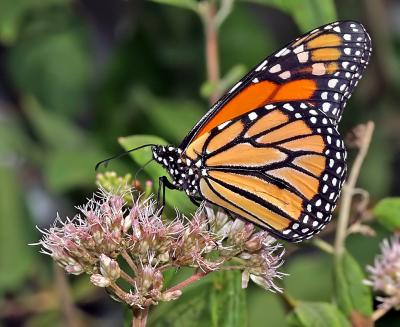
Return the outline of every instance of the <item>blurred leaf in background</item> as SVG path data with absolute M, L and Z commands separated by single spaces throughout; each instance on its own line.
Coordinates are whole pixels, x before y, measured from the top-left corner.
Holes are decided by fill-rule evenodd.
M 335 5 L 333 0 L 304 0 L 300 1 L 294 0 L 247 0 L 249 1 L 276 8 L 290 15 L 304 33 L 322 25 L 335 21 L 337 17 Z

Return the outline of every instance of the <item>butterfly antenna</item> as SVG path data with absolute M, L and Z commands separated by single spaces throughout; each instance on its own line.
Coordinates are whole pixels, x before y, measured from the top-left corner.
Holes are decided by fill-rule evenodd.
M 105 166 L 103 167 L 107 167 L 109 162 L 112 160 L 119 158 L 137 150 L 147 147 L 152 146 L 158 146 L 155 144 L 146 144 L 129 150 L 122 153 L 106 159 L 101 161 L 96 164 L 95 168 L 96 172 L 100 166 L 103 165 Z M 150 159 L 149 163 L 151 161 Z M 146 164 L 147 166 L 147 163 Z

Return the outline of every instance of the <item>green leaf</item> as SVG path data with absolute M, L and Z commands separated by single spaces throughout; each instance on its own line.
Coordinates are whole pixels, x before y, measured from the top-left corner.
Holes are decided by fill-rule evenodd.
M 28 243 L 32 242 L 33 226 L 29 221 L 27 212 L 24 208 L 24 201 L 21 189 L 19 185 L 17 172 L 12 168 L 0 165 L 0 214 L 0 260 L 1 264 L 0 275 L 0 292 L 13 290 L 19 288 L 31 270 L 34 262 L 35 254 L 37 250 L 29 246 Z
M 310 253 L 309 255 L 305 253 L 302 256 L 294 257 L 285 265 L 285 272 L 289 275 L 284 280 L 284 288 L 291 296 L 307 301 L 329 301 L 332 296 L 332 257 L 324 253 L 320 252 L 321 253 Z M 309 278 L 311 274 L 314 278 Z
M 159 327 L 217 327 L 243 327 L 247 326 L 246 305 L 246 290 L 241 289 L 241 277 L 240 272 L 230 271 L 220 271 L 208 275 L 185 288 L 181 297 L 178 300 L 159 304 L 150 315 L 149 325 Z M 190 275 L 185 276 L 187 279 Z
M 197 11 L 197 2 L 194 0 L 151 0 L 151 1 L 162 4 L 170 5 L 183 8 L 192 10 Z
M 225 74 L 239 63 L 247 67 L 252 67 L 268 54 L 273 52 L 276 48 L 276 41 L 271 31 L 265 28 L 260 20 L 254 19 L 254 15 L 250 11 L 244 10 L 234 10 L 229 16 L 221 27 L 219 32 L 220 36 L 219 41 L 220 45 L 221 71 Z M 251 39 L 251 48 L 242 45 L 247 44 Z M 231 82 L 234 84 L 237 80 Z
M 105 157 L 105 153 L 80 146 L 74 149 L 66 148 L 54 149 L 49 152 L 44 163 L 44 175 L 47 183 L 51 188 L 54 191 L 58 193 L 69 191 L 77 187 L 83 187 L 93 185 L 96 177 L 95 167 L 95 163 Z
M 65 3 L 65 0 L 2 0 L 0 3 L 0 42 L 10 45 L 10 44 L 14 43 L 18 36 L 19 31 L 21 26 L 24 22 L 24 17 L 35 10 L 41 9 L 51 5 Z
M 50 147 L 57 148 L 63 148 L 65 147 L 74 148 L 82 146 L 83 142 L 86 137 L 85 133 L 80 129 L 73 125 L 72 122 L 58 114 L 44 109 L 34 97 L 25 97 L 23 100 L 23 108 L 41 141 Z
M 292 16 L 292 17 L 303 32 L 306 32 L 319 26 L 325 24 L 335 21 L 337 19 L 336 8 L 333 0 L 257 0 L 248 0 L 248 1 L 274 7 Z
M 53 191 L 59 192 L 65 192 L 77 187 L 93 185 L 95 178 L 95 172 L 94 168 L 96 163 L 109 156 L 93 141 L 85 131 L 72 124 L 71 121 L 53 112 L 49 112 L 43 108 L 32 97 L 26 97 L 23 102 L 24 109 L 36 133 L 42 142 L 48 146 L 41 159 L 44 167 L 43 173 L 46 181 Z M 122 165 L 117 162 L 114 164 L 117 171 L 122 169 Z
M 372 314 L 373 308 L 372 296 L 370 288 L 362 283 L 365 278 L 362 270 L 356 260 L 347 252 L 345 252 L 335 266 L 334 271 L 334 277 L 336 297 L 338 307 L 349 317 L 354 313 L 358 313 L 368 318 Z
M 163 145 L 168 143 L 166 141 L 159 137 L 151 135 L 133 135 L 135 136 L 121 137 L 118 140 L 122 147 L 127 151 L 133 148 L 147 144 L 155 144 Z M 175 190 L 169 191 L 167 189 L 165 201 L 172 208 L 177 208 L 183 212 L 192 212 L 195 208 L 184 193 Z M 167 172 L 156 162 L 154 161 L 144 167 L 145 172 L 151 177 L 157 190 L 159 177 L 165 176 Z M 142 167 L 151 160 L 152 156 L 151 148 L 147 147 L 130 153 L 131 157 L 138 165 Z
M 386 198 L 378 202 L 373 211 L 375 216 L 380 223 L 389 230 L 392 231 L 400 230 L 400 197 L 394 197 L 390 198 Z
M 246 296 L 245 291 L 241 287 L 241 273 L 237 271 L 223 271 L 213 276 L 213 287 L 210 293 L 210 299 L 209 303 L 211 315 L 211 326 L 218 327 L 242 327 L 247 325 L 246 306 Z
M 7 68 L 14 84 L 21 93 L 32 94 L 47 108 L 70 116 L 82 109 L 88 98 L 89 90 L 89 84 L 92 67 L 86 30 L 83 22 L 72 15 L 67 6 L 53 6 L 51 13 L 45 11 L 41 14 L 31 15 L 31 18 L 24 22 L 24 29 L 14 47 L 10 49 Z
M 351 327 L 351 324 L 347 320 L 345 316 L 333 305 L 329 303 L 317 302 L 300 302 L 295 308 L 292 314 L 288 318 L 288 325 L 292 327 Z
M 203 106 L 196 102 L 185 100 L 173 100 L 156 97 L 147 90 L 139 87 L 131 94 L 132 100 L 141 110 L 141 111 L 151 123 L 153 128 L 149 127 L 149 130 L 153 129 L 158 132 L 162 132 L 167 139 L 174 142 L 180 143 L 184 137 L 207 110 L 207 106 Z
M 12 157 L 16 155 L 22 158 L 34 161 L 36 161 L 39 156 L 41 151 L 25 132 L 22 124 L 20 124 L 16 117 L 5 115 L 0 121 L 0 161 L 7 160 L 7 158 Z

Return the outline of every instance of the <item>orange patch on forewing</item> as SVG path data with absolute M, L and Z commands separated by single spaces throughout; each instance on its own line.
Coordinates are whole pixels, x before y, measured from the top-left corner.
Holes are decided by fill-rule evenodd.
M 218 194 L 234 203 L 239 207 L 248 211 L 252 215 L 242 215 L 246 218 L 250 219 L 255 222 L 260 223 L 259 221 L 249 217 L 255 216 L 260 220 L 265 222 L 265 224 L 270 226 L 276 230 L 281 231 L 289 226 L 290 222 L 289 220 L 273 212 L 261 205 L 247 198 L 236 193 L 231 191 L 218 183 L 210 180 L 210 183 L 215 190 Z M 242 210 L 238 210 L 236 207 L 232 206 L 229 210 L 236 213 L 237 212 L 241 215 Z
M 340 58 L 341 57 L 341 53 L 339 49 L 335 48 L 320 48 L 322 49 L 317 49 L 311 52 L 312 60 L 315 61 L 327 61 L 336 60 Z
M 286 154 L 276 149 L 268 147 L 254 147 L 248 143 L 240 143 L 224 151 L 212 156 L 206 160 L 206 166 L 210 167 L 215 166 L 248 166 L 253 167 L 264 166 L 273 163 L 282 161 L 286 158 Z
M 281 86 L 274 96 L 272 100 L 275 102 L 282 101 L 307 100 L 311 97 L 317 88 L 315 81 L 310 79 L 300 79 L 302 80 L 297 80 L 286 83 Z
M 303 173 L 295 169 L 287 167 L 277 169 L 268 171 L 267 170 L 267 174 L 268 174 L 281 179 L 295 188 L 301 193 L 309 200 L 318 192 L 319 180 L 313 177 Z
M 320 155 L 305 155 L 297 157 L 293 160 L 293 164 L 306 170 L 316 176 L 320 176 L 320 175 L 324 170 L 326 166 L 326 159 L 324 156 Z
M 298 219 L 302 211 L 302 199 L 298 196 L 285 189 L 280 188 L 277 186 L 259 178 L 253 176 L 229 173 L 218 171 L 213 171 L 209 171 L 209 175 L 217 180 L 221 181 L 239 188 L 245 191 L 249 192 L 279 208 L 294 219 Z
M 306 125 L 304 121 L 298 120 L 283 126 L 275 130 L 265 134 L 260 137 L 256 140 L 259 143 L 266 144 L 284 141 L 290 138 L 303 135 L 307 135 L 312 134 L 312 130 Z
M 262 82 L 251 84 L 236 95 L 203 127 L 196 136 L 196 139 L 204 133 L 209 131 L 213 128 L 223 123 L 248 112 L 263 105 L 271 96 L 275 91 L 278 85 L 269 81 L 262 81 Z
M 280 144 L 280 146 L 292 151 L 310 151 L 320 153 L 322 153 L 324 149 L 325 145 L 323 138 L 319 135 L 312 135 L 287 142 Z
M 198 155 L 198 154 L 202 154 L 203 150 L 204 144 L 208 138 L 210 133 L 205 133 L 207 134 L 204 134 L 200 137 L 195 140 L 191 143 L 189 145 L 186 150 L 185 154 L 191 159 L 193 160 L 197 159 Z
M 245 135 L 247 137 L 253 137 L 253 136 L 285 123 L 288 122 L 288 116 L 281 111 L 279 110 L 273 110 L 273 111 L 266 115 L 260 118 L 250 127 L 248 129 Z
M 237 121 L 214 136 L 210 141 L 207 146 L 207 151 L 209 152 L 213 152 L 217 150 L 228 143 L 233 140 L 240 135 L 244 128 L 242 121 Z
M 342 44 L 342 40 L 340 36 L 336 34 L 324 34 L 326 35 L 321 35 L 307 42 L 307 48 L 309 49 L 325 47 L 331 47 L 338 46 Z

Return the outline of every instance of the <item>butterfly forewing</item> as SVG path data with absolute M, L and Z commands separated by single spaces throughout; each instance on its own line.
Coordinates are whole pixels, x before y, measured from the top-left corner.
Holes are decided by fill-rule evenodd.
M 295 101 L 308 101 L 313 103 L 336 123 L 340 120 L 346 102 L 356 86 L 369 59 L 371 51 L 371 41 L 363 26 L 359 23 L 352 21 L 345 21 L 328 24 L 300 37 L 264 60 L 228 91 L 199 122 L 188 135 L 179 147 L 184 149 L 195 139 L 214 128 L 241 115 L 245 114 L 256 108 L 273 103 Z

